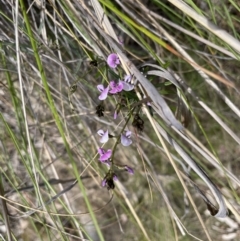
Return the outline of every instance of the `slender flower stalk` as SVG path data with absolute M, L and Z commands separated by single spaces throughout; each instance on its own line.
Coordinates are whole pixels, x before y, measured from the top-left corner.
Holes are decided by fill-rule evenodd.
M 121 136 L 122 135 L 119 135 L 115 144 L 113 148 L 112 155 L 112 160 L 113 160 L 117 145 L 119 143 Z M 122 129 L 123 131 L 125 129 L 131 117 L 131 114 L 134 112 L 135 108 L 136 107 L 132 108 L 132 109 L 129 114 L 128 118 L 125 123 Z M 112 164 L 111 168 L 113 166 Z M 113 161 L 112 162 L 113 164 Z
M 106 150 L 102 148 L 98 148 L 99 160 L 102 163 L 107 165 L 109 169 L 102 181 L 101 184 L 103 187 L 107 187 L 108 190 L 116 188 L 114 182 L 118 180 L 118 178 L 114 171 L 115 171 L 115 167 L 116 168 L 127 171 L 130 174 L 134 174 L 134 169 L 126 165 L 121 165 L 119 166 L 114 163 L 114 154 L 116 150 L 117 145 L 121 143 L 124 146 L 130 146 L 132 143 L 131 136 L 132 132 L 128 130 L 125 130 L 127 125 L 128 124 L 135 109 L 135 106 L 132 106 L 129 112 L 128 117 L 120 133 L 116 136 L 117 139 L 114 145 L 113 149 Z M 97 88 L 101 93 L 98 98 L 98 99 L 102 101 L 106 99 L 110 95 L 116 95 L 123 91 L 130 91 L 134 89 L 134 85 L 131 82 L 133 75 L 125 75 L 123 80 L 114 81 L 114 80 L 110 81 L 108 86 L 106 87 L 102 84 L 97 85 Z M 115 120 L 116 119 L 121 109 L 122 108 L 127 106 L 126 94 L 120 94 L 118 97 L 118 102 L 113 116 Z M 109 67 L 115 69 L 120 64 L 120 60 L 117 54 L 111 53 L 107 59 L 107 63 Z M 100 143 L 104 143 L 108 142 L 110 137 L 111 138 L 115 136 L 110 135 L 108 130 L 104 130 L 100 129 L 97 132 L 100 137 Z M 103 101 L 96 108 L 96 113 L 99 117 L 104 116 L 104 110 Z

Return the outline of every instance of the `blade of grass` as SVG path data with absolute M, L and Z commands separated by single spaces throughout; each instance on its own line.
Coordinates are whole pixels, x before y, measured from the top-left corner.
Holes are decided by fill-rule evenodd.
M 98 234 L 101 241 L 105 240 L 104 239 L 96 218 L 93 211 L 90 203 L 87 196 L 84 185 L 79 177 L 79 175 L 76 164 L 72 156 L 70 147 L 65 137 L 65 134 L 58 114 L 51 95 L 47 81 L 45 74 L 40 57 L 38 53 L 36 42 L 34 39 L 29 21 L 28 17 L 26 13 L 26 9 L 23 0 L 20 0 L 20 4 L 23 14 L 27 30 L 34 54 L 44 87 L 46 94 L 48 102 L 50 108 L 54 118 L 60 134 L 64 142 L 64 144 L 71 162 L 75 176 L 76 177 L 83 196 L 86 204 L 90 213 L 92 219 Z

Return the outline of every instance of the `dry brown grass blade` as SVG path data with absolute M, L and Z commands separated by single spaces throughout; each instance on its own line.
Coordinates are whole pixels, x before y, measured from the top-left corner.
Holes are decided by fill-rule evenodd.
M 149 10 L 144 7 L 144 10 L 148 12 L 154 17 L 159 20 L 176 29 L 180 32 L 181 32 L 207 45 L 219 51 L 232 58 L 237 59 L 236 56 L 229 51 L 213 43 L 208 40 L 201 37 L 180 26 L 157 14 L 156 13 Z
M 144 110 L 148 117 L 154 130 L 166 153 L 168 158 L 176 173 L 187 195 L 191 203 L 198 218 L 208 239 L 209 241 L 212 240 L 202 219 L 201 216 L 198 211 L 194 201 L 193 200 L 185 183 L 182 178 L 178 169 L 170 154 L 166 145 L 162 137 L 162 132 L 160 135 L 159 129 L 160 127 L 153 119 L 146 108 L 144 108 Z
M 120 191 L 123 198 L 130 210 L 135 219 L 143 233 L 147 240 L 150 241 L 150 239 L 146 230 L 145 230 L 144 226 L 136 212 L 129 199 L 125 193 L 123 189 L 123 186 L 118 182 L 117 184 L 118 188 Z
M 98 0 L 91 0 L 92 5 L 96 14 L 97 18 L 98 19 L 101 26 L 103 27 L 104 31 L 114 39 L 117 41 L 118 41 L 117 35 L 116 34 L 107 16 L 101 6 Z
M 170 44 L 165 43 L 164 47 L 173 54 L 178 57 L 189 63 L 192 66 L 198 71 L 202 71 L 203 73 L 207 74 L 213 78 L 226 85 L 232 88 L 236 88 L 234 83 L 229 81 L 215 73 L 211 71 L 210 71 L 203 67 L 197 64 L 189 55 L 185 55 L 186 51 L 178 44 L 170 34 L 161 27 L 151 15 L 155 16 L 155 17 L 159 15 L 155 14 L 150 14 L 149 9 L 148 9 L 142 4 L 138 1 L 138 3 L 141 7 L 146 13 L 153 24 L 158 31 L 156 31 L 153 29 L 151 29 L 152 32 L 161 39 L 162 39 L 162 33 L 169 40 L 178 51 L 177 51 L 169 45 Z M 136 21 L 140 26 L 144 26 L 147 30 L 150 27 L 144 23 L 144 22 L 137 18 L 136 17 Z M 134 17 L 132 13 L 125 8 L 122 3 L 118 1 L 118 2 L 133 19 L 134 19 Z M 231 53 L 227 52 L 228 56 Z M 214 46 L 215 48 L 218 46 Z M 184 51 L 183 53 L 180 51 Z M 163 60 L 160 61 L 164 62 Z
M 5 221 L 6 230 L 8 239 L 10 241 L 14 240 L 12 238 L 11 228 L 8 215 L 8 210 L 6 200 L 1 198 L 1 197 L 0 197 L 1 211 L 1 215 L 3 216 L 3 220 Z M 2 181 L 2 174 L 0 174 L 0 196 L 5 196 L 3 195 L 5 195 L 4 189 Z
M 109 20 L 101 6 L 98 1 L 99 0 L 91 0 L 93 6 L 99 22 L 100 24 L 108 35 L 112 37 L 116 42 L 119 42 L 118 38 Z M 128 69 L 124 62 L 125 61 L 121 61 L 126 74 L 129 74 Z M 122 60 L 121 57 L 122 56 L 119 56 L 120 60 Z
M 173 36 L 172 36 L 162 27 L 153 19 L 151 20 L 155 23 L 156 27 L 169 41 L 178 51 L 177 53 L 171 46 L 167 45 L 167 48 L 173 53 L 179 57 L 183 59 L 193 66 L 193 67 L 201 76 L 205 81 L 219 93 L 222 95 L 224 95 L 223 94 L 219 88 L 216 85 L 206 74 L 207 74 L 225 85 L 230 87 L 235 88 L 235 84 L 212 72 L 198 65 L 193 59 L 175 40 Z M 229 101 L 230 100 L 226 101 L 229 102 Z
M 224 30 L 213 24 L 213 23 L 203 16 L 199 14 L 195 11 L 189 6 L 184 2 L 181 0 L 167 0 L 170 2 L 175 6 L 178 8 L 187 15 L 192 18 L 197 22 L 203 26 L 211 32 L 227 43 L 232 47 L 240 54 L 240 42 Z M 239 55 L 238 58 L 240 57 Z
M 163 112 L 161 105 L 163 103 L 159 103 L 160 99 L 156 98 L 159 95 L 155 88 L 151 85 L 148 81 L 138 70 L 123 53 L 119 47 L 115 44 L 111 38 L 101 31 L 101 29 L 97 24 L 93 22 L 94 25 L 98 30 L 111 45 L 122 58 L 126 63 L 132 74 L 136 75 L 135 76 L 144 88 L 144 89 L 147 93 L 152 99 L 154 104 L 157 105 L 159 109 L 159 110 Z M 207 180 L 207 177 L 203 175 L 200 170 L 199 171 L 198 168 L 194 170 L 198 172 L 198 173 L 208 184 L 212 191 L 219 204 L 219 211 L 217 215 L 215 216 L 220 216 L 222 217 L 226 215 L 226 209 L 223 201 L 221 195 L 216 188 L 210 181 L 211 180 Z M 163 118 L 163 114 L 160 111 L 159 115 Z M 174 127 L 176 123 L 170 122 Z M 164 120 L 168 123 L 169 123 L 166 119 Z M 180 126 L 182 130 L 182 126 L 180 125 Z

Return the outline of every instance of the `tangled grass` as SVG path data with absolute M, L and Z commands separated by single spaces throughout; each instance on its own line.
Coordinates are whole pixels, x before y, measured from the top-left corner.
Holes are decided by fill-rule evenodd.
M 167 240 L 220 240 L 240 240 L 239 225 L 240 145 L 239 119 L 240 115 L 239 104 L 240 75 L 239 71 L 240 47 L 239 37 L 240 25 L 238 16 L 240 11 L 237 1 L 223 1 L 215 0 L 195 1 L 168 0 L 163 1 L 101 0 L 82 1 L 52 0 L 18 1 L 0 0 L 0 77 L 1 173 L 0 184 L 1 210 L 0 239 L 5 240 L 95 240 Z M 125 74 L 133 76 L 134 91 L 108 96 L 107 100 L 100 101 L 97 85 L 107 86 L 110 80 L 122 79 Z M 111 139 L 104 148 L 113 150 L 114 155 L 107 165 L 100 163 L 97 151 L 101 146 L 97 130 L 108 129 Z M 132 145 L 126 147 L 117 144 L 124 130 L 132 130 Z M 116 53 L 121 61 L 117 68 L 111 68 L 105 63 L 110 53 Z M 104 102 L 104 116 L 97 116 L 95 108 Z M 134 169 L 134 176 L 123 171 L 126 167 Z M 104 178 L 108 180 L 108 188 L 100 186 Z M 118 111 L 118 117 L 114 119 L 114 111 Z M 119 180 L 113 182 L 113 173 Z

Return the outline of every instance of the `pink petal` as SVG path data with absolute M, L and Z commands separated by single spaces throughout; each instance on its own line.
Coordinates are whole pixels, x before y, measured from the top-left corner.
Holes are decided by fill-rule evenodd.
M 97 89 L 101 92 L 104 90 L 104 86 L 101 84 L 99 85 L 97 85 Z
M 131 84 L 123 81 L 121 81 L 123 85 L 123 90 L 128 91 L 130 91 L 134 89 L 134 85 Z
M 127 137 L 123 134 L 121 134 L 121 142 L 123 146 L 128 146 L 132 144 L 132 140 Z
M 101 185 L 103 186 L 101 187 L 105 187 L 107 183 L 107 181 L 105 177 L 102 181 Z
M 113 89 L 109 91 L 109 93 L 114 94 L 116 94 L 118 92 L 117 89 Z
M 110 85 L 111 89 L 109 92 L 109 93 L 114 94 L 115 94 L 122 91 L 123 89 L 123 84 L 121 80 L 119 83 L 115 83 L 114 81 L 111 81 L 109 85 Z
M 133 75 L 125 75 L 124 78 L 124 82 L 129 83 L 131 82 L 132 76 Z
M 118 92 L 121 92 L 123 89 L 123 83 L 120 81 L 117 86 Z
M 109 86 L 110 84 L 111 91 L 110 89 L 109 93 L 114 94 L 116 94 L 118 92 L 116 87 L 117 85 L 114 81 L 110 81 Z
M 101 139 L 100 138 L 100 143 L 106 143 L 109 139 L 108 129 L 104 134 L 104 131 Z
M 117 117 L 117 111 L 115 111 L 114 114 L 114 119 L 118 118 Z
M 105 135 L 104 134 L 104 131 L 100 129 L 101 130 L 97 131 L 97 134 L 101 136 Z
M 107 97 L 109 89 L 109 86 L 103 90 L 101 94 L 98 98 L 101 100 L 105 100 Z
M 130 167 L 126 165 L 124 166 L 125 170 L 129 172 L 129 174 L 134 174 L 134 172 L 133 168 Z
M 112 150 L 110 149 L 108 150 L 104 153 L 104 154 L 100 156 L 99 160 L 101 161 L 105 161 L 109 159 L 110 158 L 112 154 Z
M 120 64 L 120 60 L 118 56 L 117 57 L 115 60 L 115 64 L 118 65 Z
M 125 136 L 129 138 L 131 137 L 131 133 L 133 132 L 130 131 L 126 131 Z
M 99 155 L 102 156 L 105 152 L 103 148 L 99 148 L 98 151 Z
M 117 84 L 116 85 L 115 81 L 110 81 L 109 86 L 112 88 L 110 89 L 115 89 Z

